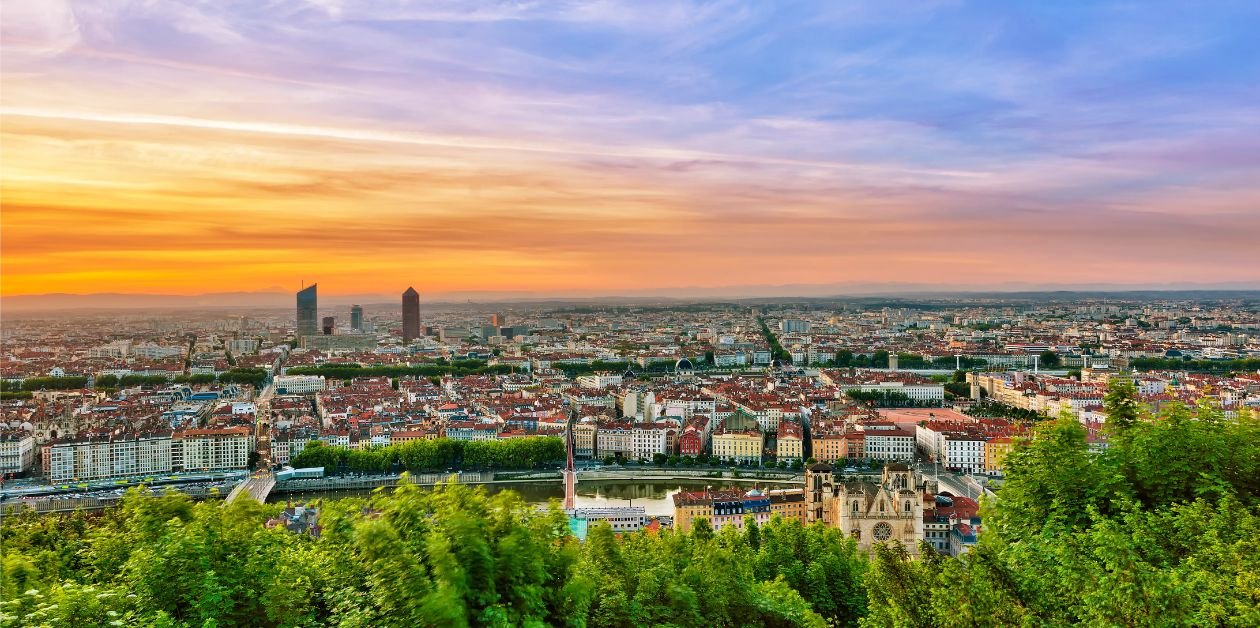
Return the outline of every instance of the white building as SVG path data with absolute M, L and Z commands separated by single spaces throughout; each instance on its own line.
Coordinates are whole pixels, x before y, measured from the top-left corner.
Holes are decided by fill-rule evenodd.
M 633 426 L 630 436 L 631 458 L 650 459 L 656 454 L 668 454 L 667 436 L 670 426 L 666 424 L 648 424 L 638 423 Z
M 90 348 L 88 351 L 88 358 L 125 358 L 129 353 L 131 349 L 131 341 L 124 339 L 111 342 L 102 346 Z
M 873 459 L 887 461 L 910 462 L 914 459 L 916 443 L 916 434 L 908 429 L 878 426 L 867 426 L 863 429 L 865 457 Z
M 620 456 L 634 459 L 633 430 L 629 424 L 605 424 L 599 426 L 596 436 L 596 455 L 601 457 L 606 456 Z
M 623 379 L 622 374 L 605 373 L 595 373 L 578 376 L 576 381 L 581 386 L 585 388 L 600 389 L 621 384 Z
M 779 330 L 785 333 L 808 333 L 811 328 L 811 322 L 799 319 L 784 319 L 779 322 Z
M 80 481 L 162 473 L 168 473 L 173 470 L 172 449 L 172 438 L 166 434 L 89 438 L 52 444 L 47 451 L 49 456 L 49 474 L 51 482 Z
M 278 394 L 307 394 L 322 391 L 325 387 L 325 376 L 303 375 L 282 375 L 274 378 L 273 385 Z
M 226 349 L 234 355 L 254 354 L 258 349 L 260 340 L 252 338 L 246 338 L 244 339 L 237 339 L 229 340 L 226 344 Z
M 625 507 L 579 508 L 574 510 L 569 513 L 571 517 L 591 522 L 598 521 L 604 521 L 608 523 L 614 532 L 633 532 L 641 529 L 649 522 L 644 508 L 639 506 Z
M 177 471 L 204 471 L 238 469 L 247 469 L 249 464 L 249 454 L 252 449 L 252 433 L 248 427 L 228 427 L 230 428 L 195 429 L 176 432 L 171 439 L 171 459 L 173 468 Z
M 17 473 L 25 472 L 33 463 L 35 446 L 32 434 L 24 430 L 14 430 L 10 431 L 0 431 L 0 474 Z
M 982 437 L 963 434 L 945 434 L 945 456 L 941 462 L 944 467 L 970 473 L 984 473 L 985 455 L 985 441 Z
M 944 385 L 939 383 L 915 384 L 906 384 L 896 381 L 856 384 L 842 384 L 841 388 L 846 392 L 853 390 L 858 390 L 866 392 L 875 391 L 881 391 L 898 392 L 904 394 L 912 400 L 929 404 L 938 404 L 944 401 Z
M 147 360 L 158 360 L 173 357 L 178 357 L 183 355 L 184 347 L 180 346 L 163 346 L 152 343 L 143 343 L 131 347 L 130 354 L 132 358 Z

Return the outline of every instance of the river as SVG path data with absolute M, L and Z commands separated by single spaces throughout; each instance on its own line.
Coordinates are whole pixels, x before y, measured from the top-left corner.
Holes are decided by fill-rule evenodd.
M 714 489 L 735 486 L 751 489 L 755 483 L 716 478 L 709 480 L 681 480 L 659 481 L 627 480 L 593 480 L 579 481 L 577 485 L 576 507 L 580 508 L 622 506 L 642 506 L 648 515 L 673 515 L 673 495 L 683 490 L 699 491 L 708 486 Z M 523 483 L 483 485 L 488 492 L 493 493 L 504 490 L 511 490 L 520 493 L 529 503 L 545 504 L 553 499 L 562 500 L 564 496 L 563 484 L 556 480 Z M 273 502 L 291 501 L 298 503 L 318 498 L 326 499 L 344 496 L 361 496 L 369 494 L 369 490 L 337 490 L 273 494 L 268 501 Z M 772 483 L 760 482 L 761 487 L 788 486 Z

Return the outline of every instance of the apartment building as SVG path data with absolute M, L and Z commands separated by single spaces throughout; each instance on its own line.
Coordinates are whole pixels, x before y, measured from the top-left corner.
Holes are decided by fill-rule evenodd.
M 227 428 L 208 428 L 177 431 L 171 437 L 171 462 L 176 471 L 213 471 L 249 468 L 249 453 L 253 450 L 253 434 L 249 427 L 229 427 Z
M 33 463 L 35 450 L 34 436 L 26 430 L 0 430 L 0 475 L 21 473 L 27 470 Z

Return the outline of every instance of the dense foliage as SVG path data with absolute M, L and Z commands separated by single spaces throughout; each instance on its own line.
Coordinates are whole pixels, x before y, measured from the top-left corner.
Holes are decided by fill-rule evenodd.
M 191 503 L 186 497 L 128 495 L 120 508 L 97 515 L 6 517 L 0 530 L 0 625 L 429 626 L 741 626 L 1260 625 L 1260 427 L 1252 416 L 1232 420 L 1208 406 L 1175 409 L 1118 427 L 1106 452 L 1091 451 L 1083 428 L 1071 418 L 1042 423 L 1031 440 L 1011 452 L 1001 499 L 984 506 L 984 532 L 974 550 L 958 559 L 938 558 L 928 548 L 914 561 L 900 545 L 880 546 L 869 560 L 838 530 L 781 519 L 715 532 L 701 519 L 689 535 L 665 531 L 615 535 L 604 523 L 592 526 L 584 543 L 570 537 L 566 517 L 556 506 L 540 511 L 509 490 L 495 494 L 454 484 L 427 491 L 408 485 L 364 499 L 346 498 L 322 504 L 319 539 L 261 525 L 280 508 L 243 501 Z M 1125 402 L 1123 390 L 1108 400 L 1109 405 Z
M 1130 367 L 1139 370 L 1172 370 L 1198 372 L 1236 372 L 1260 370 L 1260 358 L 1247 358 L 1220 360 L 1197 360 L 1186 358 L 1134 358 L 1129 361 Z
M 647 366 L 625 361 L 605 361 L 595 360 L 589 363 L 582 364 L 578 363 L 553 363 L 551 367 L 562 372 L 572 379 L 580 375 L 598 372 L 606 372 L 623 373 L 628 370 L 637 374 L 666 373 L 670 372 L 675 368 L 676 360 L 650 362 Z M 702 369 L 705 365 L 697 360 L 692 366 Z
M 509 365 L 489 365 L 483 360 L 456 360 L 451 362 L 435 362 L 430 364 L 407 366 L 398 365 L 365 367 L 355 364 L 346 364 L 294 367 L 287 370 L 289 375 L 322 375 L 329 379 L 345 380 L 360 377 L 402 377 L 406 376 L 437 377 L 449 375 L 459 377 L 471 375 L 498 374 L 510 374 L 514 368 Z
M 9 391 L 25 391 L 30 392 L 44 390 L 63 390 L 80 389 L 86 386 L 88 378 L 83 376 L 72 376 L 50 377 L 31 377 L 23 379 L 20 385 L 4 380 L 0 380 L 0 390 Z
M 1106 452 L 1091 452 L 1084 427 L 1070 417 L 1042 424 L 1029 444 L 1013 450 L 1006 460 L 1008 476 L 999 500 L 984 509 L 984 531 L 975 550 L 956 560 L 910 561 L 899 547 L 878 548 L 868 574 L 869 614 L 862 622 L 867 625 L 956 626 L 1032 624 L 1071 625 L 1260 625 L 1260 423 L 1250 416 L 1226 420 L 1218 409 L 1205 405 L 1193 410 L 1177 406 L 1152 420 L 1140 420 L 1115 429 Z M 1125 392 L 1109 395 L 1108 405 L 1129 406 Z
M 770 346 L 772 358 L 780 360 L 784 364 L 792 364 L 791 354 L 783 347 L 775 334 L 770 329 L 764 319 L 758 317 L 758 322 L 761 328 L 762 332 Z
M 427 492 L 408 485 L 367 499 L 344 499 L 326 503 L 321 514 L 322 535 L 317 539 L 259 525 L 278 509 L 243 500 L 226 507 L 217 502 L 194 504 L 178 494 L 152 498 L 130 493 L 121 508 L 90 518 L 80 515 L 60 519 L 29 514 L 5 522 L 1 613 L 3 626 L 70 625 L 364 626 L 622 626 L 671 624 L 685 626 L 826 626 L 821 614 L 852 625 L 865 603 L 859 579 L 865 562 L 837 531 L 780 520 L 747 533 L 637 534 L 618 539 L 606 524 L 593 527 L 585 544 L 569 536 L 567 517 L 557 508 L 539 512 L 510 490 L 490 496 L 481 490 L 453 484 Z
M 1016 407 L 987 398 L 976 403 L 966 410 L 968 415 L 978 417 L 997 417 L 1025 421 L 1039 421 L 1052 419 L 1049 415 L 1030 409 Z
M 861 390 L 855 389 L 846 391 L 845 395 L 856 401 L 865 403 L 874 407 L 887 408 L 940 407 L 940 402 L 913 399 L 905 393 L 895 390 Z
M 517 469 L 533 469 L 563 462 L 565 455 L 563 440 L 558 437 L 525 437 L 488 441 L 461 441 L 444 438 L 432 440 L 415 440 L 382 447 L 358 449 L 330 446 L 318 441 L 311 442 L 297 455 L 292 457 L 290 464 L 296 468 L 324 467 L 327 473 L 349 472 L 364 473 L 383 473 L 400 471 L 427 472 L 457 469 L 476 470 Z

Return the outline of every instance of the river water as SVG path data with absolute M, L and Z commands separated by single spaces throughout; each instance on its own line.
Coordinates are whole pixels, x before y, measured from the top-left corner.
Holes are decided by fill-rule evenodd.
M 601 480 L 579 481 L 577 485 L 576 507 L 580 508 L 601 507 L 636 506 L 643 507 L 648 515 L 673 515 L 673 495 L 681 491 L 701 491 L 707 486 L 714 490 L 736 486 L 746 489 L 754 488 L 754 482 L 735 482 L 729 479 L 646 481 L 638 480 Z M 530 503 L 545 504 L 553 499 L 562 500 L 564 496 L 563 484 L 557 480 L 535 482 L 484 485 L 488 492 L 493 493 L 504 490 L 511 490 L 521 494 Z M 277 502 L 291 501 L 298 503 L 317 498 L 327 499 L 342 496 L 363 496 L 371 492 L 364 490 L 343 490 L 300 493 L 273 494 L 268 501 Z M 761 488 L 793 486 L 763 482 Z

